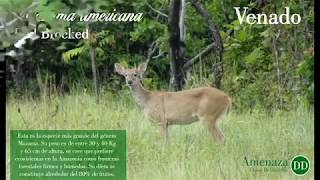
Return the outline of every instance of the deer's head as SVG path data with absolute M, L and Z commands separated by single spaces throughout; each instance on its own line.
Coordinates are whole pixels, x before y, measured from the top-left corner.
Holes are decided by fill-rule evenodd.
M 141 64 L 136 68 L 127 69 L 122 66 L 121 64 L 117 63 L 115 63 L 115 71 L 119 74 L 125 77 L 127 85 L 131 87 L 132 86 L 138 85 L 143 78 L 143 74 L 146 70 L 147 66 L 147 63 L 143 63 Z

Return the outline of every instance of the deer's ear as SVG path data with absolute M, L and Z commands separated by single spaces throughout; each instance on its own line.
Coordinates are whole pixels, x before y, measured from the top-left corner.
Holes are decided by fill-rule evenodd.
M 116 72 L 122 75 L 124 74 L 124 68 L 121 64 L 117 63 L 115 63 L 114 67 Z
M 147 67 L 147 63 L 143 63 L 138 66 L 138 70 L 140 73 L 144 73 L 146 71 Z

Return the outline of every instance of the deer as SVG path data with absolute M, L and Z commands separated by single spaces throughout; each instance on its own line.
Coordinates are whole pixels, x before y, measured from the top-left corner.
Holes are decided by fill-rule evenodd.
M 151 121 L 159 125 L 161 136 L 167 143 L 168 135 L 168 127 L 171 125 L 184 125 L 193 123 L 197 121 L 203 122 L 213 136 L 215 138 L 220 142 L 224 143 L 225 139 L 224 134 L 218 126 L 220 117 L 224 114 L 229 112 L 231 108 L 231 99 L 225 92 L 213 87 L 202 87 L 174 92 L 162 91 L 153 91 L 145 89 L 141 82 L 143 79 L 143 75 L 147 69 L 147 63 L 143 63 L 133 68 L 124 68 L 120 63 L 114 63 L 115 72 L 125 77 L 126 83 L 129 87 L 138 104 L 143 108 L 145 116 Z

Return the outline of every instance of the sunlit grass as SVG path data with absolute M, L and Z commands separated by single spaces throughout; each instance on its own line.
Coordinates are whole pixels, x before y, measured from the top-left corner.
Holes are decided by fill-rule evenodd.
M 110 129 L 126 129 L 128 140 L 128 179 L 144 180 L 157 179 L 179 179 L 183 180 L 222 179 L 313 179 L 314 172 L 313 167 L 314 129 L 313 124 L 314 120 L 313 113 L 302 107 L 294 111 L 268 113 L 258 110 L 251 110 L 251 112 L 238 114 L 234 112 L 224 117 L 220 125 L 226 137 L 225 145 L 217 142 L 200 122 L 185 126 L 172 126 L 169 130 L 169 144 L 164 144 L 160 138 L 159 128 L 143 117 L 142 109 L 136 105 L 129 91 L 123 91 L 118 94 L 102 93 L 100 104 L 95 104 L 95 98 L 90 94 L 84 93 L 62 96 L 44 96 L 39 99 L 28 98 L 17 100 L 9 96 L 7 104 L 7 121 L 9 130 L 27 129 L 68 129 L 72 130 L 79 129 L 105 130 Z M 254 159 L 273 159 L 290 160 L 294 155 L 302 154 L 310 157 L 312 169 L 306 176 L 300 177 L 293 175 L 289 168 L 282 172 L 254 172 L 251 167 L 247 167 L 243 157 Z M 7 136 L 9 140 L 9 131 Z

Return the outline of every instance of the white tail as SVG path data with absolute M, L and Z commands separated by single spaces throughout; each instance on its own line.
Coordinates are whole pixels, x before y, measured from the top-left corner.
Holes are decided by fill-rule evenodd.
M 147 90 L 142 86 L 141 81 L 144 73 L 147 67 L 146 63 L 139 65 L 138 68 L 126 69 L 116 62 L 115 67 L 115 71 L 125 77 L 128 85 L 132 91 L 134 96 L 138 102 L 144 109 L 144 111 L 150 120 L 159 124 L 162 132 L 162 136 L 167 140 L 168 128 L 169 125 L 178 124 L 189 124 L 199 120 L 205 124 L 214 137 L 223 142 L 224 140 L 224 136 L 222 132 L 218 127 L 218 120 L 226 111 L 230 111 L 231 105 L 231 101 L 230 97 L 220 90 L 212 87 L 205 87 L 175 92 L 155 91 L 151 91 Z

